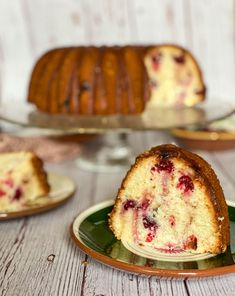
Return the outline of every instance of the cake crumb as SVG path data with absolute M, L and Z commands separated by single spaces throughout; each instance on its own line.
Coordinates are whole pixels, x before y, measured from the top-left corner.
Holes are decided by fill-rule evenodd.
M 81 260 L 81 265 L 87 266 L 89 263 L 87 261 L 83 260 L 82 262 Z
M 47 261 L 52 262 L 53 263 L 55 258 L 55 254 L 51 254 L 47 257 Z
M 224 217 L 222 216 L 220 217 L 218 217 L 218 221 L 223 221 L 224 219 Z

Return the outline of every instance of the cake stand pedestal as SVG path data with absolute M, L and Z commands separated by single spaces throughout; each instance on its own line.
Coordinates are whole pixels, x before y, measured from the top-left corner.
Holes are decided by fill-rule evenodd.
M 121 133 L 122 134 L 113 133 L 106 133 L 108 134 L 101 135 L 97 137 L 93 140 L 83 145 L 81 155 L 77 158 L 76 163 L 79 168 L 86 170 L 97 172 L 105 172 L 103 173 L 112 172 L 118 172 L 125 169 L 129 168 L 135 159 L 135 155 L 127 140 L 127 134 Z

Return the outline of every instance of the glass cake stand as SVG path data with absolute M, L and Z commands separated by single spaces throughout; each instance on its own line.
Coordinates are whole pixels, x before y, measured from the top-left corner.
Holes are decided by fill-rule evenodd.
M 127 142 L 127 134 L 133 131 L 169 130 L 173 128 L 204 125 L 216 120 L 226 117 L 233 113 L 235 108 L 229 103 L 217 101 L 212 103 L 207 102 L 196 107 L 174 108 L 147 108 L 143 113 L 136 115 L 110 115 L 106 116 L 96 115 L 56 115 L 48 114 L 38 111 L 33 105 L 26 103 L 17 103 L 17 108 L 12 108 L 12 104 L 2 104 L 0 107 L 0 119 L 6 122 L 16 124 L 24 127 L 38 129 L 43 134 L 52 135 L 96 134 L 99 137 L 93 137 L 91 141 L 82 144 L 83 148 L 80 156 L 76 161 L 77 165 L 82 169 L 102 172 L 113 172 L 125 169 L 133 162 L 135 155 L 132 149 Z

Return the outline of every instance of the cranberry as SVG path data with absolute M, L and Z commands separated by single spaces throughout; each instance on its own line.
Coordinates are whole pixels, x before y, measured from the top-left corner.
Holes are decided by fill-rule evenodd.
M 19 188 L 17 188 L 13 197 L 13 200 L 20 200 L 20 199 L 22 196 L 22 190 Z
M 151 232 L 150 231 L 147 235 L 146 240 L 146 242 L 152 242 L 153 238 L 154 240 L 155 235 Z
M 163 54 L 159 53 L 157 54 L 156 54 L 151 57 L 152 63 L 154 70 L 158 70 L 160 65 L 161 57 L 162 59 L 162 55 Z
M 168 220 L 171 226 L 175 226 L 175 216 L 174 215 L 170 215 Z
M 150 203 L 150 200 L 144 200 L 141 204 L 140 208 L 144 210 L 145 211 L 148 207 Z
M 66 98 L 63 103 L 63 105 L 66 109 L 67 108 L 70 106 L 70 99 L 68 98 Z
M 156 174 L 154 173 L 158 171 L 157 170 L 156 166 L 153 166 L 153 168 L 152 166 L 150 170 L 151 174 Z
M 4 196 L 6 193 L 5 191 L 4 193 L 4 191 L 0 189 L 0 197 Z
M 169 160 L 161 160 L 156 166 L 157 173 L 158 172 L 165 171 L 165 172 L 170 173 L 172 172 L 174 168 L 173 163 Z
M 186 240 L 184 244 L 184 249 L 191 249 L 196 250 L 197 248 L 197 237 L 194 235 L 190 235 Z
M 141 205 L 137 207 L 143 210 L 144 211 L 148 209 L 146 208 L 148 208 L 150 204 L 153 199 L 153 195 L 151 193 L 145 192 L 141 202 L 140 204 Z
M 14 184 L 12 179 L 10 178 L 7 179 L 2 182 L 12 188 Z
M 123 204 L 124 210 L 128 210 L 130 208 L 135 208 L 136 206 L 136 201 L 128 199 L 127 199 L 124 204 L 124 206 Z
M 168 243 L 165 248 L 156 248 L 156 250 L 157 250 L 164 253 L 171 254 L 181 253 L 184 250 L 182 249 L 178 246 L 174 244 Z
M 185 55 L 181 54 L 183 55 L 178 56 L 174 56 L 173 58 L 176 63 L 180 64 L 184 64 L 185 62 Z
M 157 224 L 156 223 L 151 217 L 145 216 L 143 218 L 143 224 L 146 229 L 153 230 L 157 228 Z
M 80 86 L 80 90 L 83 92 L 84 91 L 91 91 L 92 88 L 90 83 L 87 81 L 83 81 Z
M 182 189 L 186 194 L 189 191 L 193 191 L 194 187 L 194 185 L 192 179 L 188 176 L 184 175 L 180 177 L 177 185 L 178 186 L 176 187 Z

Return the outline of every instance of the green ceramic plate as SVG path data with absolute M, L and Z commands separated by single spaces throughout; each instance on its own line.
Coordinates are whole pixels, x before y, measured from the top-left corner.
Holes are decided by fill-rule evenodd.
M 125 248 L 122 243 L 115 238 L 108 226 L 108 215 L 111 211 L 113 206 L 113 201 L 107 201 L 94 206 L 88 209 L 76 217 L 71 227 L 71 235 L 76 244 L 86 253 L 96 259 L 107 265 L 130 272 L 148 275 L 185 277 L 202 276 L 209 276 L 222 274 L 231 272 L 235 272 L 235 265 L 234 261 L 235 257 L 235 222 L 231 222 L 231 233 L 232 237 L 231 242 L 231 247 L 223 254 L 201 260 L 196 260 L 185 262 L 175 262 L 150 259 L 142 256 L 136 255 Z M 229 207 L 230 219 L 235 221 L 235 208 Z

